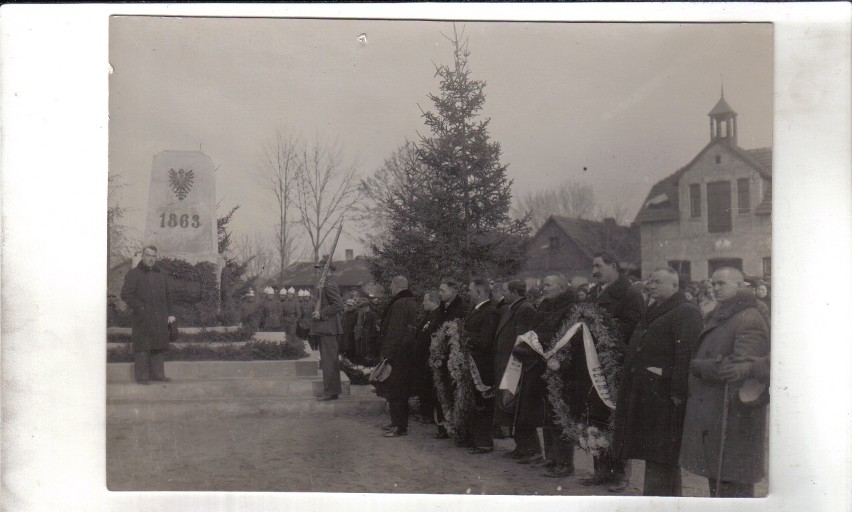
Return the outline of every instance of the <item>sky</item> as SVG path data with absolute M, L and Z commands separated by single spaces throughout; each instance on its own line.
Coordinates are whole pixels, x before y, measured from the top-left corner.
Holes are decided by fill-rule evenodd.
M 440 92 L 434 65 L 452 63 L 452 23 L 431 21 L 142 17 L 110 18 L 110 174 L 119 174 L 127 186 L 109 200 L 129 209 L 126 222 L 139 238 L 143 235 L 152 158 L 163 150 L 202 150 L 217 166 L 216 184 L 221 213 L 237 204 L 241 205 L 231 224 L 236 237 L 260 235 L 272 238 L 277 217 L 277 204 L 254 176 L 262 164 L 263 150 L 278 129 L 340 144 L 347 162 L 357 163 L 360 177 L 368 177 L 401 144 L 428 134 L 420 111 L 432 109 L 427 94 Z M 686 164 L 710 141 L 708 116 L 724 88 L 725 99 L 738 114 L 739 145 L 747 149 L 772 146 L 773 53 L 772 24 L 659 24 L 460 22 L 455 25 L 469 39 L 471 78 L 486 81 L 483 116 L 491 118 L 490 137 L 500 143 L 515 197 L 572 181 L 591 185 L 602 209 L 622 208 L 631 222 L 653 184 Z M 341 238 L 336 255 L 347 249 L 365 253 L 354 231 Z

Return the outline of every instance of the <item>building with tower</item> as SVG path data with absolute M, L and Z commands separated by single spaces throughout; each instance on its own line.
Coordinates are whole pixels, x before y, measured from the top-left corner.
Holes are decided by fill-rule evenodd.
M 688 164 L 657 183 L 652 187 L 635 219 L 640 228 L 642 276 L 646 276 L 656 267 L 668 265 L 679 271 L 683 279 L 694 281 L 708 278 L 715 269 L 724 266 L 737 267 L 748 276 L 770 276 L 771 269 L 772 148 L 742 149 L 737 142 L 737 114 L 726 102 L 723 90 L 719 101 L 710 112 L 710 141 Z

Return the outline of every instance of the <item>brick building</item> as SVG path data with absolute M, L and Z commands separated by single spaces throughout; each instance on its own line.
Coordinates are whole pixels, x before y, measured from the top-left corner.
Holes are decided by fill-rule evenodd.
M 748 149 L 739 148 L 737 141 L 737 113 L 726 103 L 723 92 L 722 97 L 708 115 L 710 119 L 710 142 L 685 166 L 653 186 L 635 220 L 640 226 L 642 275 L 647 276 L 654 268 L 668 264 L 681 272 L 685 280 L 707 279 L 717 267 L 728 266 L 739 268 L 748 276 L 769 276 L 771 263 L 772 148 Z
M 615 253 L 621 261 L 622 267 L 630 273 L 638 274 L 640 252 L 638 227 L 619 226 L 614 219 L 606 219 L 602 222 L 553 215 L 549 217 L 533 236 L 528 244 L 525 264 L 518 277 L 539 279 L 556 272 L 565 274 L 569 278 L 580 277 L 588 279 L 591 275 L 593 255 L 600 251 L 609 251 Z

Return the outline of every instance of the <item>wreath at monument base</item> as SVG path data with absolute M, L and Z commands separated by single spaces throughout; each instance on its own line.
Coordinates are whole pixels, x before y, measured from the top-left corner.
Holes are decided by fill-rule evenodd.
M 340 363 L 341 369 L 347 376 L 352 384 L 360 385 L 369 383 L 369 378 L 376 366 L 370 366 L 355 364 L 345 356 L 340 356 Z
M 445 427 L 450 434 L 456 434 L 465 431 L 470 417 L 477 410 L 476 397 L 477 392 L 472 376 L 470 364 L 470 351 L 467 339 L 461 335 L 463 328 L 458 319 L 445 322 L 433 335 L 430 350 L 430 358 L 429 363 L 432 370 L 438 399 L 446 420 Z M 453 385 L 453 389 L 448 389 L 446 385 L 447 376 Z
M 560 368 L 565 367 L 571 363 L 570 343 L 547 360 L 546 368 L 543 378 L 547 382 L 548 398 L 553 407 L 554 414 L 557 424 L 561 427 L 563 436 L 567 439 L 577 442 L 581 448 L 593 454 L 597 454 L 612 446 L 614 426 L 614 414 L 611 410 L 607 426 L 603 428 L 577 420 L 571 413 L 570 408 L 565 399 L 565 388 Z M 604 310 L 592 304 L 577 304 L 571 314 L 554 337 L 551 346 L 561 339 L 570 328 L 579 322 L 585 323 L 589 329 L 593 338 L 604 377 L 611 393 L 612 400 L 616 402 L 617 383 L 621 372 L 621 365 L 618 360 L 617 344 L 611 332 L 614 327 L 607 327 L 612 324 L 610 315 Z

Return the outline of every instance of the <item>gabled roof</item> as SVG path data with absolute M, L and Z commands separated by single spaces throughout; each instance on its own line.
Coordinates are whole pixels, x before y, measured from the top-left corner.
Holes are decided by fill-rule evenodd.
M 620 260 L 628 267 L 632 264 L 638 268 L 640 257 L 639 231 L 626 226 L 621 226 L 612 221 L 604 222 L 553 215 L 539 229 L 540 233 L 548 223 L 553 222 L 572 240 L 589 259 L 593 258 L 594 254 L 600 251 L 611 251 L 617 254 Z
M 680 219 L 679 196 L 679 181 L 682 177 L 702 155 L 717 144 L 722 145 L 740 157 L 745 162 L 751 166 L 763 177 L 771 181 L 772 173 L 772 148 L 762 148 L 747 150 L 741 148 L 732 143 L 727 139 L 716 139 L 711 142 L 694 157 L 692 161 L 674 173 L 659 181 L 652 187 L 636 217 L 635 222 L 642 223 L 674 221 Z M 759 215 L 762 206 L 764 210 L 768 207 L 762 203 L 756 210 Z M 771 196 L 769 196 L 769 209 L 771 212 Z
M 736 115 L 736 112 L 728 105 L 723 96 L 722 96 L 715 106 L 708 114 L 708 116 L 712 117 L 725 114 L 732 114 Z
M 361 257 L 350 260 L 332 261 L 336 268 L 335 281 L 342 287 L 349 287 L 362 286 L 373 281 L 367 262 Z M 278 283 L 281 285 L 301 287 L 314 286 L 319 276 L 320 271 L 315 272 L 313 262 L 298 262 L 292 264 L 286 269 L 283 283 Z

